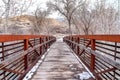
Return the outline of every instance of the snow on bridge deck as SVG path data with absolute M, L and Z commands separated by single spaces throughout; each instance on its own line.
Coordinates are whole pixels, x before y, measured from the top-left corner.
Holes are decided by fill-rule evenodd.
M 93 79 L 90 75 L 82 65 L 73 54 L 73 53 L 67 45 L 59 39 L 59 40 L 52 45 L 47 53 L 47 54 L 44 60 L 40 66 L 39 66 L 37 70 L 34 74 L 31 80 L 82 80 L 84 78 L 86 80 L 93 80 Z

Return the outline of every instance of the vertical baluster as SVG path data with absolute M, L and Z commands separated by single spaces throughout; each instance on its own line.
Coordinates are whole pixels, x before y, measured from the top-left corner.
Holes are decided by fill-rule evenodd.
M 43 46 L 43 54 L 45 51 L 45 43 Z M 42 43 L 46 42 L 45 41 L 45 37 L 43 37 L 43 42 Z
M 2 42 L 2 60 L 0 61 L 4 61 L 5 60 L 4 53 L 4 42 Z M 4 78 L 2 79 L 5 80 L 6 80 L 5 75 L 6 71 L 3 71 Z
M 42 53 L 42 46 L 40 46 L 40 57 Z M 40 39 L 40 45 L 42 43 L 42 39 L 40 37 L 39 41 Z
M 46 43 L 46 51 L 48 48 L 48 43 Z M 48 40 L 48 37 L 46 37 L 46 41 L 45 42 L 49 41 Z
M 50 43 L 52 42 L 49 42 L 48 45 L 49 49 L 50 47 Z M 50 37 L 48 37 L 48 40 L 50 40 Z
M 77 46 L 77 55 L 78 53 L 78 56 L 80 51 L 79 46 Z M 80 43 L 80 38 L 78 36 L 77 41 L 78 45 Z
M 41 48 L 41 56 L 43 54 L 44 50 L 43 51 L 44 45 L 42 45 Z M 44 41 L 43 42 L 44 38 L 43 36 L 41 39 L 41 43 L 45 42 Z
M 73 49 L 73 43 L 70 44 L 72 44 L 71 48 Z M 73 36 L 72 39 L 71 41 L 73 41 Z
M 114 60 L 116 60 L 117 52 L 116 54 L 117 48 L 117 42 L 115 42 L 115 49 L 114 56 Z M 114 72 L 114 76 L 113 80 L 115 80 L 116 75 L 115 72 L 117 71 L 112 71 Z
M 49 48 L 50 47 L 53 41 L 52 40 L 49 44 Z M 49 40 L 51 40 L 51 37 L 49 37 Z
M 28 69 L 28 58 L 26 54 L 24 57 L 25 69 L 25 70 Z M 28 48 L 28 39 L 25 39 L 24 42 L 24 50 L 27 50 Z
M 91 70 L 94 71 L 95 67 L 95 57 L 92 53 L 91 55 Z M 93 38 L 91 41 L 91 49 L 94 50 L 95 50 L 95 40 Z
M 2 42 L 2 62 L 4 59 L 4 42 Z

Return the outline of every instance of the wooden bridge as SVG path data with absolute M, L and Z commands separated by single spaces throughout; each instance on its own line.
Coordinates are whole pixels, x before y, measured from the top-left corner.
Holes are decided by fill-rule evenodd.
M 55 40 L 57 39 L 53 36 L 43 35 L 38 36 L 32 35 L 0 35 L 0 80 L 120 80 L 120 35 L 88 35 L 90 36 L 79 35 L 67 36 L 63 38 L 63 42 L 62 40 Z

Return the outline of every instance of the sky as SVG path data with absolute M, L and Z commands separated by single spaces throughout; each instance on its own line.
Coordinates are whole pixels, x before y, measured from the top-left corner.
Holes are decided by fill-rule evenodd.
M 34 2 L 33 3 L 35 4 L 30 7 L 30 11 L 34 11 L 35 10 L 37 6 L 39 6 L 44 9 L 46 9 L 47 8 L 46 3 L 50 0 L 33 0 Z M 49 14 L 49 18 L 60 18 L 60 15 L 56 12 L 52 13 L 50 16 Z
M 34 2 L 34 6 L 31 6 L 30 10 L 31 9 L 30 11 L 33 11 L 36 7 L 36 5 L 41 5 L 41 8 L 45 9 L 46 7 L 46 2 L 50 0 L 33 0 Z M 60 18 L 61 16 L 56 12 L 55 12 L 48 17 L 52 18 Z M 95 4 L 93 3 L 97 0 L 87 0 L 92 3 L 90 4 Z M 116 0 L 106 0 L 111 3 Z M 100 0 L 98 0 L 98 1 L 99 1 Z
M 48 0 L 32 0 L 33 3 L 29 8 L 28 12 L 24 14 L 33 14 L 35 10 L 37 7 L 38 6 L 39 6 L 44 9 L 48 8 L 47 7 L 46 5 L 47 1 L 50 1 Z M 57 12 L 55 12 L 48 17 L 50 18 L 59 18 L 60 17 Z M 0 6 L 4 4 L 3 3 L 2 0 L 0 0 Z
M 44 9 L 46 9 L 47 8 L 46 3 L 46 2 L 50 0 L 32 0 L 33 2 L 33 3 L 30 8 L 29 7 L 28 13 L 31 13 L 32 14 L 35 10 L 37 6 L 39 6 Z M 56 12 L 54 12 L 48 17 L 53 18 L 60 18 L 61 16 Z M 97 0 L 88 0 L 92 3 L 93 3 Z M 116 0 L 107 0 L 109 2 L 114 1 Z M 0 6 L 2 4 L 2 0 L 0 0 Z

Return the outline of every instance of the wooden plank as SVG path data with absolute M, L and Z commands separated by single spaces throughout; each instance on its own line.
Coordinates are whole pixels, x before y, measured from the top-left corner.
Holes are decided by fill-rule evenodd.
M 49 52 L 48 50 L 47 54 L 44 59 L 42 63 L 37 70 L 33 76 L 31 80 L 38 80 L 36 79 L 41 80 L 78 80 L 79 76 L 77 77 L 78 72 L 79 74 L 83 72 L 86 72 L 87 74 L 87 71 L 78 60 L 73 54 L 73 53 L 68 46 L 64 43 L 60 41 L 55 42 L 52 46 L 51 45 Z M 91 78 L 87 79 L 90 80 L 94 80 L 91 75 Z M 90 75 L 89 72 L 88 75 Z

